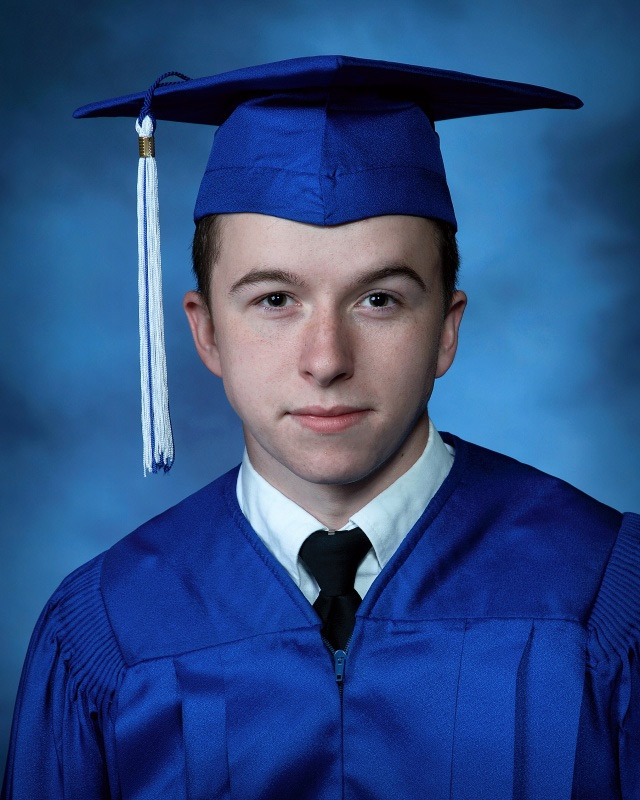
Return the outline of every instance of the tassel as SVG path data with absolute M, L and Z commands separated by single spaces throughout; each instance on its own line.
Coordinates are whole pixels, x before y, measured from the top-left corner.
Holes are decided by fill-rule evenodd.
M 141 411 L 143 442 L 143 472 L 157 473 L 160 468 L 168 472 L 174 460 L 174 446 L 169 409 L 163 314 L 157 169 L 154 153 L 154 120 L 148 112 L 141 120 L 135 121 L 139 139 L 139 157 L 137 196 L 138 223 L 140 359 L 142 404 Z
M 175 76 L 187 82 L 189 78 L 180 72 L 167 72 L 160 76 L 147 91 L 136 125 L 139 141 L 139 156 L 137 194 L 138 231 L 140 364 L 141 372 L 141 411 L 143 442 L 143 474 L 169 471 L 174 461 L 174 447 L 169 408 L 163 313 L 157 167 L 154 149 L 155 120 L 151 108 L 155 91 L 166 84 L 164 79 Z

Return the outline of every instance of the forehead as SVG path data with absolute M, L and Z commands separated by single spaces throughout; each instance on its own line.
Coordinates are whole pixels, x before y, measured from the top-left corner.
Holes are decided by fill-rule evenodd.
M 248 269 L 266 265 L 274 267 L 292 269 L 307 274 L 319 270 L 324 273 L 351 272 L 386 263 L 409 263 L 415 268 L 428 269 L 432 264 L 439 265 L 438 232 L 434 221 L 421 217 L 398 215 L 377 216 L 335 226 L 318 226 L 266 215 L 247 213 L 221 215 L 219 222 L 220 249 L 215 271 L 224 272 L 227 278 L 236 277 Z

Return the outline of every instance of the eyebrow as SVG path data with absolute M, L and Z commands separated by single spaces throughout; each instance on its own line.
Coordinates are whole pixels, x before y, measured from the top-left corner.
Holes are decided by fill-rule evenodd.
M 229 290 L 230 295 L 235 294 L 244 287 L 267 282 L 285 284 L 307 289 L 308 285 L 302 277 L 292 272 L 280 269 L 258 268 L 250 271 L 233 284 Z M 390 277 L 405 277 L 416 283 L 421 290 L 426 293 L 428 288 L 420 275 L 411 267 L 403 263 L 391 263 L 361 274 L 354 279 L 350 288 L 361 288 Z
M 402 263 L 396 264 L 388 264 L 376 269 L 362 274 L 355 279 L 353 283 L 354 288 L 368 285 L 390 277 L 403 277 L 408 278 L 417 284 L 423 292 L 427 292 L 427 287 L 425 283 L 418 273 L 411 267 Z
M 236 293 L 243 287 L 268 282 L 282 284 L 286 284 L 302 288 L 306 288 L 307 284 L 302 278 L 294 273 L 279 269 L 258 268 L 250 271 L 232 285 L 229 291 L 230 296 Z

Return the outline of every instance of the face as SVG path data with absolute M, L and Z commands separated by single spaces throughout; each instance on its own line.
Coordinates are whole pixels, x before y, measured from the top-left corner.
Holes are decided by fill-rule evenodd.
M 282 491 L 294 480 L 315 484 L 351 484 L 396 467 L 402 461 L 410 467 L 426 443 L 426 407 L 436 378 L 448 370 L 456 351 L 458 328 L 465 304 L 464 294 L 457 291 L 446 313 L 443 307 L 440 259 L 433 223 L 420 217 L 383 216 L 332 227 L 320 227 L 257 214 L 229 214 L 222 219 L 220 254 L 212 272 L 210 313 L 198 293 L 188 292 L 184 304 L 200 357 L 208 368 L 223 380 L 228 399 L 243 422 L 248 453 L 254 468 Z

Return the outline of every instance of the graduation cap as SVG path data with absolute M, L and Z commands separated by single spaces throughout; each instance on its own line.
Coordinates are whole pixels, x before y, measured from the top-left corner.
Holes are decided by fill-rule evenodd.
M 379 215 L 402 214 L 435 218 L 457 227 L 435 126 L 439 120 L 539 108 L 577 109 L 583 105 L 578 98 L 543 87 L 418 66 L 340 56 L 319 56 L 286 60 L 192 80 L 179 73 L 164 73 L 147 91 L 83 106 L 74 112 L 74 117 L 135 116 L 139 140 L 138 207 L 142 412 L 145 471 L 169 470 L 174 454 L 169 414 L 161 298 L 157 179 L 153 140 L 157 119 L 219 126 L 196 202 L 194 219 L 221 213 L 254 212 L 317 225 L 335 225 Z

